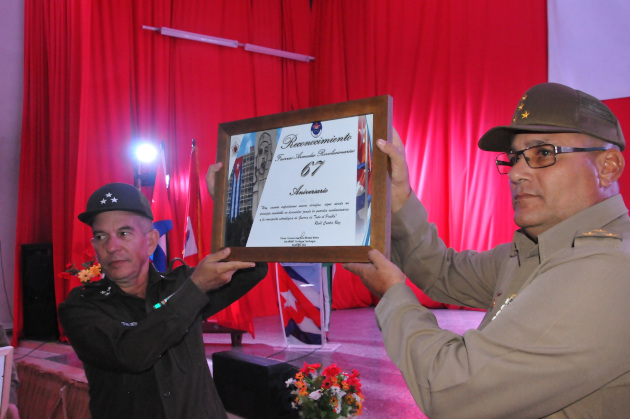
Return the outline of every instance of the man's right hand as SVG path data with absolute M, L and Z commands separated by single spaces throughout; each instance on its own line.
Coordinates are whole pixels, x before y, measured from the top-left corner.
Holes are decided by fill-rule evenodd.
M 219 288 L 230 282 L 235 271 L 242 269 L 255 267 L 255 263 L 251 262 L 230 261 L 222 262 L 230 253 L 230 249 L 226 248 L 209 255 L 199 262 L 192 275 L 191 279 L 203 293 Z
M 407 165 L 404 145 L 397 131 L 393 128 L 393 136 L 391 144 L 379 138 L 376 143 L 379 149 L 389 156 L 391 164 L 391 179 L 392 183 L 391 196 L 392 213 L 395 213 L 403 207 L 410 195 L 412 190 L 410 185 L 408 165 Z

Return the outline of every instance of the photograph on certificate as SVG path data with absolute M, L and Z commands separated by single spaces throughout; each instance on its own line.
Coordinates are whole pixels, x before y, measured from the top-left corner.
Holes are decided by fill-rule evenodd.
M 256 213 L 269 172 L 278 137 L 277 130 L 273 129 L 245 134 L 237 135 L 231 137 L 226 212 L 226 246 L 245 246 L 253 223 L 253 218 Z

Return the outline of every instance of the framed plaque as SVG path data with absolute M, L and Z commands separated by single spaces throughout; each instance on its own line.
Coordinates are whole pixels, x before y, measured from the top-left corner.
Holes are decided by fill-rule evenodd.
M 224 164 L 216 176 L 213 217 L 212 250 L 231 247 L 230 260 L 280 262 L 368 262 L 367 251 L 374 248 L 388 256 L 390 236 L 390 185 L 387 156 L 373 144 L 378 139 L 392 140 L 392 97 L 380 96 L 219 124 L 217 160 Z

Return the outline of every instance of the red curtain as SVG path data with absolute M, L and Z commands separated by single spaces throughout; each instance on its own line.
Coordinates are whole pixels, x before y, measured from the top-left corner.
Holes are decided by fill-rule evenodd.
M 80 2 L 69 0 L 25 0 L 25 87 L 15 267 L 20 267 L 20 244 L 52 241 L 55 271 L 60 273 L 69 261 L 78 261 L 89 243 L 90 231 L 76 219 L 92 190 L 111 181 L 133 182 L 134 164 L 130 153 L 132 144 L 141 139 L 165 143 L 166 167 L 172 178 L 169 193 L 175 219 L 169 240 L 171 256 L 180 256 L 187 191 L 188 161 L 193 137 L 198 145 L 202 186 L 207 166 L 215 161 L 217 125 L 222 122 L 389 93 L 394 99 L 394 125 L 406 143 L 413 189 L 421 197 L 445 241 L 452 247 L 483 250 L 510 239 L 514 228 L 506 179 L 495 172 L 492 153 L 478 151 L 476 141 L 491 125 L 507 124 L 520 95 L 530 86 L 547 80 L 546 27 L 546 1 L 506 2 L 499 0 L 462 1 L 296 0 L 156 0 L 149 2 L 118 0 Z M 176 28 L 315 56 L 315 62 L 304 63 L 170 37 L 142 29 L 142 25 Z M 333 308 L 365 306 L 376 302 L 356 277 L 338 268 L 333 287 Z M 240 302 L 242 310 L 258 315 L 277 314 L 275 279 L 273 272 Z M 22 332 L 22 302 L 20 270 L 16 268 L 14 344 Z M 609 102 L 626 127 L 630 126 L 630 101 L 623 99 Z M 55 280 L 56 299 L 59 303 L 76 284 Z M 202 187 L 202 210 L 206 220 L 212 220 L 212 201 Z M 204 224 L 203 239 L 210 248 L 211 222 Z M 422 303 L 434 304 L 418 291 Z

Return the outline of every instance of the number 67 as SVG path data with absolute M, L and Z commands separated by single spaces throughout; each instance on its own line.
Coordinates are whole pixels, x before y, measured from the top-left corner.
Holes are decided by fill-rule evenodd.
M 311 166 L 316 166 L 314 170 L 312 171 L 311 176 L 314 176 L 315 174 L 321 167 L 324 163 L 324 161 L 320 160 L 316 162 L 314 161 L 309 162 L 302 170 L 301 175 L 302 177 L 306 177 L 311 171 Z

